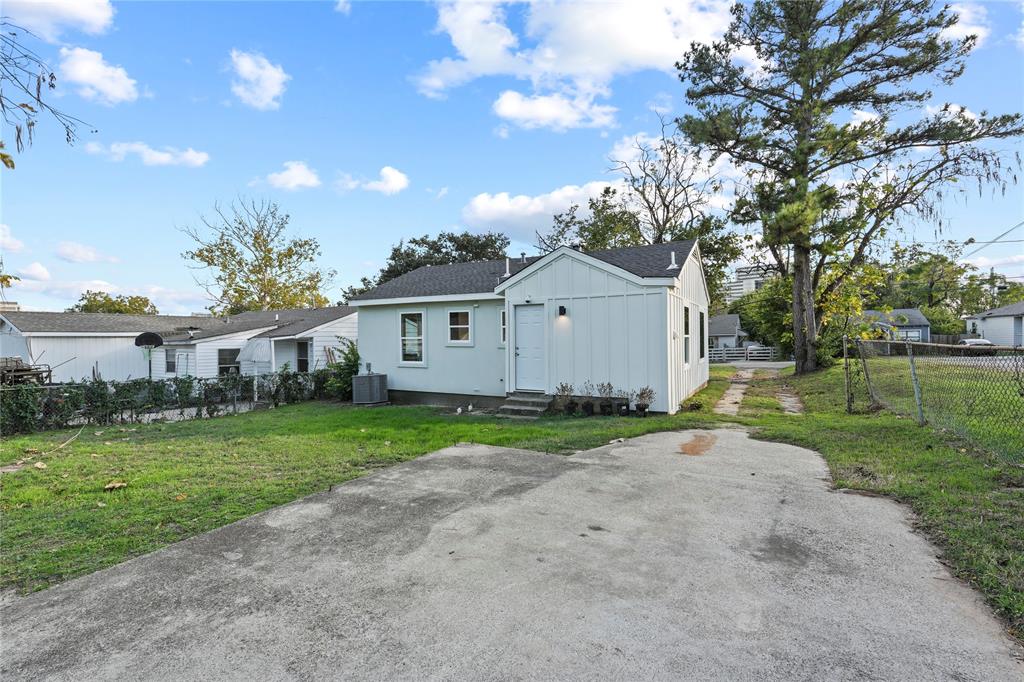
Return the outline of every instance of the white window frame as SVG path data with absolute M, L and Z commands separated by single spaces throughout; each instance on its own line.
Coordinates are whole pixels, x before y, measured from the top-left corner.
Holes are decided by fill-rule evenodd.
M 707 315 L 704 311 L 698 308 L 698 324 L 699 346 L 699 360 L 703 360 L 707 354 L 707 344 L 706 339 L 708 331 Z
M 473 322 L 474 320 L 473 310 L 471 307 L 446 308 L 446 345 L 459 347 L 474 346 Z M 450 316 L 454 313 L 466 313 L 468 322 L 464 325 L 452 325 Z M 469 337 L 465 340 L 453 340 L 450 335 L 453 329 L 466 329 Z
M 507 344 L 508 332 L 508 314 L 506 308 L 502 307 L 499 311 L 499 346 L 504 348 Z
M 683 353 L 684 367 L 688 367 L 690 364 L 691 352 L 691 338 L 690 319 L 691 311 L 689 306 L 684 305 L 683 334 L 683 345 L 684 349 Z
M 177 350 L 169 349 L 165 349 L 165 363 L 164 372 L 165 374 L 176 375 L 177 373 Z M 168 360 L 173 358 L 174 368 L 169 370 L 168 366 Z
M 310 371 L 311 350 L 309 341 L 296 341 L 296 371 L 307 373 Z M 306 357 L 304 358 L 306 362 L 306 369 L 302 371 L 299 367 L 299 363 L 303 358 L 300 357 L 299 349 L 303 347 L 305 348 Z
M 427 316 L 425 309 L 404 309 L 398 311 L 398 365 L 408 367 L 426 367 L 427 336 L 426 332 Z M 417 361 L 411 360 L 405 360 L 403 357 L 403 341 L 407 338 L 417 338 L 420 340 L 421 356 L 421 360 Z M 420 315 L 420 337 L 405 337 L 402 321 L 403 315 L 417 314 Z
M 217 376 L 224 376 L 241 373 L 241 367 L 239 357 L 241 348 L 217 348 Z M 222 364 L 220 356 L 224 351 L 228 352 L 235 351 L 235 359 L 233 363 L 226 364 Z M 222 368 L 230 368 L 233 367 L 237 369 L 233 374 L 230 370 L 226 372 L 221 372 Z

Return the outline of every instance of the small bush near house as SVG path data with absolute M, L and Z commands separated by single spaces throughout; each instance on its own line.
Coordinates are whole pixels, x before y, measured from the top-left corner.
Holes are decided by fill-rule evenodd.
M 359 373 L 360 359 L 357 344 L 346 338 L 341 338 L 342 346 L 340 360 L 329 364 L 326 371 L 327 377 L 324 388 L 324 396 L 339 400 L 352 400 L 352 377 Z

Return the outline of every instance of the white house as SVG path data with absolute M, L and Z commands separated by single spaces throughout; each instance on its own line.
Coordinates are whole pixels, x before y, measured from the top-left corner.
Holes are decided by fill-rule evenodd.
M 98 376 L 107 380 L 123 380 L 148 377 L 163 379 L 175 376 L 213 377 L 233 371 L 248 374 L 275 372 L 286 364 L 293 370 L 304 371 L 326 366 L 328 348 L 341 346 L 340 336 L 356 341 L 357 315 L 354 308 L 338 306 L 315 309 L 299 309 L 245 313 L 219 318 L 199 315 L 185 316 L 60 312 L 0 312 L 0 357 L 20 357 L 27 363 L 49 365 L 53 370 L 52 381 L 57 382 L 75 382 Z M 160 334 L 164 344 L 151 351 L 135 346 L 135 338 L 146 331 Z
M 966 318 L 968 332 L 979 335 L 997 345 L 1008 346 L 1024 346 L 1024 301 L 990 310 Z
M 575 385 L 577 393 L 585 382 L 610 382 L 617 389 L 636 390 L 649 385 L 655 392 L 653 411 L 675 413 L 680 402 L 704 386 L 708 379 L 707 336 L 708 294 L 698 247 L 694 240 L 583 253 L 565 246 L 541 257 L 424 267 L 391 280 L 350 302 L 359 309 L 358 328 L 360 356 L 375 372 L 386 373 L 393 400 L 444 403 L 465 398 L 478 404 L 496 404 L 513 392 L 552 395 L 563 381 Z
M 214 322 L 213 318 L 202 316 L 139 315 L 100 313 L 11 311 L 0 313 L 0 357 L 21 357 L 27 364 L 47 364 L 53 369 L 52 381 L 57 382 L 73 382 L 98 376 L 104 379 L 122 380 L 147 377 L 149 369 L 147 351 L 134 345 L 135 338 L 143 332 L 152 331 L 162 334 L 182 334 L 189 330 L 198 330 Z
M 206 328 L 164 338 L 164 345 L 153 350 L 153 379 L 178 376 L 213 377 L 232 372 L 251 375 L 276 372 L 286 366 L 293 371 L 305 372 L 325 367 L 328 361 L 328 348 L 340 349 L 343 337 L 356 341 L 358 315 L 354 309 L 344 305 L 326 308 L 247 312 L 230 316 Z

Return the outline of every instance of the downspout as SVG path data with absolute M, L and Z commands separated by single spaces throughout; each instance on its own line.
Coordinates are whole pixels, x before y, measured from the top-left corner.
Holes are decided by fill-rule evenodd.
M 275 341 L 272 337 L 269 341 L 270 342 L 271 368 L 271 373 L 275 373 L 276 371 L 275 343 Z

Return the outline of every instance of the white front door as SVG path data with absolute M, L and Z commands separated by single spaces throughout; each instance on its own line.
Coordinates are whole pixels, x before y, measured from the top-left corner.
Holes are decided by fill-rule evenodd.
M 545 387 L 545 358 L 544 307 L 541 303 L 529 305 L 518 305 L 514 307 L 515 315 L 515 390 L 543 391 Z

